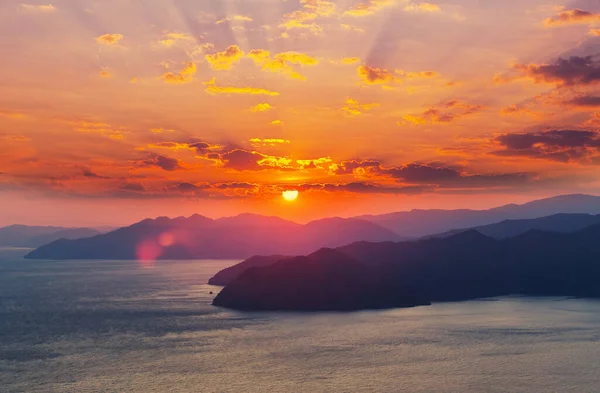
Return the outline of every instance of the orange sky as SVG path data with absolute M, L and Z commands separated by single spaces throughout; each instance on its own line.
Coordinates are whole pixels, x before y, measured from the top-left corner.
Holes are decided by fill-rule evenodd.
M 0 224 L 116 225 L 129 223 L 147 216 L 203 214 L 214 217 L 245 212 L 275 214 L 301 221 L 328 215 L 349 215 L 421 208 L 487 207 L 565 193 L 600 193 L 600 39 L 600 3 L 596 0 L 561 1 L 391 0 L 332 1 L 322 0 L 171 0 L 143 1 L 100 0 L 7 1 L 0 3 L 0 199 Z M 291 203 L 281 200 L 282 190 L 300 190 L 300 199 Z

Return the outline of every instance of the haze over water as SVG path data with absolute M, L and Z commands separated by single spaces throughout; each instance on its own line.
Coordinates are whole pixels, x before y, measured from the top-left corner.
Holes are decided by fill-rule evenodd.
M 0 253 L 0 392 L 267 392 L 373 391 L 440 392 L 592 392 L 600 385 L 600 301 L 558 298 L 534 299 L 516 297 L 457 303 L 438 304 L 430 307 L 351 313 L 296 314 L 292 313 L 244 313 L 215 308 L 209 304 L 218 288 L 205 285 L 210 275 L 237 261 L 161 261 L 149 269 L 130 261 L 22 261 L 19 250 Z

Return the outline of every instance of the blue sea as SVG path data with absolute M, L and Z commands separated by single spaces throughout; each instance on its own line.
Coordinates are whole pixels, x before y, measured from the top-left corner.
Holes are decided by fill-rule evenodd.
M 162 261 L 146 266 L 133 261 L 30 261 L 22 259 L 25 250 L 4 250 L 0 252 L 0 392 L 409 392 L 600 392 L 600 301 L 575 299 L 510 297 L 466 302 L 438 304 L 430 307 L 349 313 L 245 313 L 212 307 L 211 301 L 219 289 L 206 284 L 215 272 L 240 261 Z

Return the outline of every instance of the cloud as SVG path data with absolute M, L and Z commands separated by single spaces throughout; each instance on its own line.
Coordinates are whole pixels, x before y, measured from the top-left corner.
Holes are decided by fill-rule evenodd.
M 595 108 L 600 107 L 600 96 L 581 96 L 574 99 L 564 102 L 568 105 L 584 108 Z
M 162 45 L 166 47 L 172 47 L 178 42 L 195 43 L 196 39 L 191 35 L 187 33 L 169 32 L 164 35 L 164 37 L 158 42 Z
M 424 3 L 412 4 L 405 6 L 404 10 L 408 12 L 421 12 L 430 13 L 441 12 L 441 8 L 436 4 L 431 3 L 423 2 Z
M 359 76 L 365 84 L 385 84 L 400 83 L 403 81 L 397 77 L 393 71 L 388 71 L 387 69 L 383 69 L 366 65 L 358 67 L 357 71 Z
M 98 75 L 103 78 L 110 78 L 114 75 L 109 71 L 111 70 L 105 69 L 101 69 L 103 70 L 99 71 Z
M 90 178 L 101 179 L 109 179 L 109 177 L 106 177 L 98 174 L 89 168 L 87 167 L 83 167 L 82 169 L 82 173 L 84 177 Z
M 600 29 L 590 29 L 589 33 L 590 35 L 600 37 Z
M 230 45 L 225 51 L 207 55 L 205 57 L 207 61 L 211 66 L 212 70 L 230 70 L 234 64 L 239 62 L 246 54 L 236 45 Z
M 64 122 L 72 126 L 77 132 L 92 133 L 99 134 L 107 137 L 111 139 L 118 140 L 124 139 L 123 129 L 116 128 L 104 123 L 89 121 L 81 120 L 83 121 L 75 120 L 66 120 Z
M 500 110 L 500 114 L 504 116 L 521 116 L 526 115 L 534 117 L 541 117 L 542 115 L 541 113 L 535 112 L 525 107 L 515 104 L 505 107 Z
M 317 65 L 320 62 L 315 58 L 305 54 L 297 52 L 284 52 L 271 56 L 271 52 L 261 49 L 253 49 L 248 55 L 254 62 L 258 66 L 264 71 L 284 74 L 293 79 L 303 80 L 307 79 L 295 70 L 294 65 L 300 66 L 300 67 Z
M 493 152 L 494 155 L 501 156 L 507 156 L 524 157 L 554 161 L 565 162 L 589 162 L 600 153 L 600 135 L 597 131 L 581 130 L 550 130 L 530 133 L 524 133 L 504 134 L 497 137 L 495 141 L 503 147 L 503 150 Z
M 216 78 L 212 78 L 212 79 L 204 83 L 206 87 L 205 91 L 211 94 L 237 94 L 258 95 L 277 96 L 280 94 L 277 92 L 261 88 L 247 87 L 221 86 L 216 85 Z
M 253 112 L 263 112 L 268 111 L 272 109 L 274 109 L 274 107 L 268 103 L 260 103 L 250 109 Z
M 172 158 L 160 155 L 152 155 L 145 160 L 141 161 L 142 166 L 155 166 L 160 168 L 166 171 L 174 171 L 182 168 L 178 159 Z
M 249 140 L 251 142 L 253 146 L 257 147 L 264 146 L 273 146 L 280 145 L 289 144 L 292 142 L 290 141 L 285 139 L 277 138 L 269 138 L 263 139 L 257 138 L 253 138 Z
M 169 187 L 167 187 L 167 190 L 171 191 L 175 191 L 183 193 L 189 193 L 197 191 L 206 187 L 202 184 L 201 186 L 188 182 L 181 182 Z
M 26 115 L 20 112 L 4 110 L 0 110 L 0 118 L 6 118 L 16 120 L 23 119 L 27 116 Z
M 496 76 L 495 81 L 499 83 L 508 82 L 525 78 L 529 79 L 538 84 L 545 83 L 564 86 L 590 85 L 600 82 L 600 64 L 591 56 L 584 57 L 574 56 L 565 59 L 559 58 L 556 63 L 550 64 L 518 64 L 513 67 L 513 72 L 517 75 L 506 75 Z
M 168 72 L 164 73 L 162 77 L 165 82 L 172 84 L 184 84 L 192 82 L 197 71 L 196 63 L 192 62 L 187 62 L 181 70 L 177 73 Z
M 358 4 L 344 12 L 344 15 L 355 17 L 359 17 L 366 16 L 373 14 L 382 9 L 395 3 L 391 0 L 368 0 Z
M 258 162 L 264 159 L 266 157 L 260 153 L 248 151 L 240 149 L 236 149 L 229 152 L 223 154 L 221 157 L 224 164 L 224 167 L 233 169 L 237 171 L 255 171 L 263 169 Z
M 123 40 L 124 36 L 121 34 L 105 34 L 96 38 L 96 41 L 100 44 L 109 46 L 117 44 L 122 40 Z
M 54 12 L 58 9 L 53 5 L 52 4 L 42 5 L 20 4 L 20 9 L 27 12 L 32 12 L 49 13 Z
M 351 116 L 355 116 L 363 114 L 368 111 L 375 107 L 379 106 L 379 103 L 361 104 L 356 100 L 351 98 L 347 98 L 344 107 L 341 108 L 342 111 Z
M 594 13 L 586 11 L 579 9 L 573 9 L 571 10 L 565 10 L 561 12 L 556 16 L 548 18 L 544 20 L 544 25 L 547 27 L 553 27 L 577 24 L 589 24 L 594 23 L 600 21 L 600 13 Z
M 403 82 L 403 79 L 422 79 L 433 78 L 439 76 L 439 73 L 432 71 L 426 71 L 410 72 L 402 70 L 391 70 L 379 68 L 367 65 L 363 65 L 358 67 L 357 71 L 359 76 L 363 83 L 374 85 L 383 85 L 383 87 L 388 87 L 394 84 L 399 84 Z
M 253 20 L 252 18 L 244 15 L 235 15 L 233 16 L 224 18 L 217 21 L 216 20 L 216 24 L 221 24 L 229 22 L 252 22 Z
M 438 106 L 431 107 L 422 113 L 417 115 L 413 114 L 407 115 L 402 118 L 405 123 L 411 123 L 417 125 L 432 123 L 436 124 L 445 123 L 450 123 L 461 119 L 464 117 L 477 113 L 483 109 L 483 105 L 465 103 L 457 100 L 450 100 Z
M 376 172 L 378 172 L 382 165 L 382 162 L 377 160 L 347 160 L 341 162 L 338 164 L 333 164 L 329 166 L 330 173 L 337 175 L 348 175 L 352 174 L 360 176 L 364 176 L 368 170 L 372 169 Z
M 313 183 L 301 184 L 293 187 L 301 191 L 310 191 L 312 190 L 328 192 L 344 192 L 368 194 L 383 194 L 406 195 L 414 195 L 432 191 L 434 190 L 430 187 L 416 186 L 389 186 L 363 182 L 351 182 L 349 183 Z
M 360 62 L 360 59 L 357 57 L 346 57 L 341 60 L 341 64 L 347 64 L 345 65 L 354 64 Z
M 440 163 L 409 163 L 404 165 L 387 167 L 378 160 L 350 160 L 331 166 L 332 174 L 339 175 L 353 175 L 360 178 L 373 178 L 381 180 L 392 180 L 409 185 L 424 186 L 439 188 L 480 188 L 514 186 L 528 182 L 532 179 L 532 175 L 528 173 L 510 173 L 474 174 Z

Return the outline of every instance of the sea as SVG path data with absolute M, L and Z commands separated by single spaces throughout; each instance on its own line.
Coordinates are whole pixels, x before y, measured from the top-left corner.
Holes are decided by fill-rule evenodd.
M 208 260 L 164 261 L 143 264 L 135 261 L 67 261 L 23 260 L 25 249 L 0 250 L 0 392 L 142 392 L 463 392 L 600 392 L 600 301 L 583 299 L 506 297 L 405 309 L 343 313 L 248 313 L 214 307 L 210 303 L 220 288 L 206 284 L 214 273 L 239 261 Z

